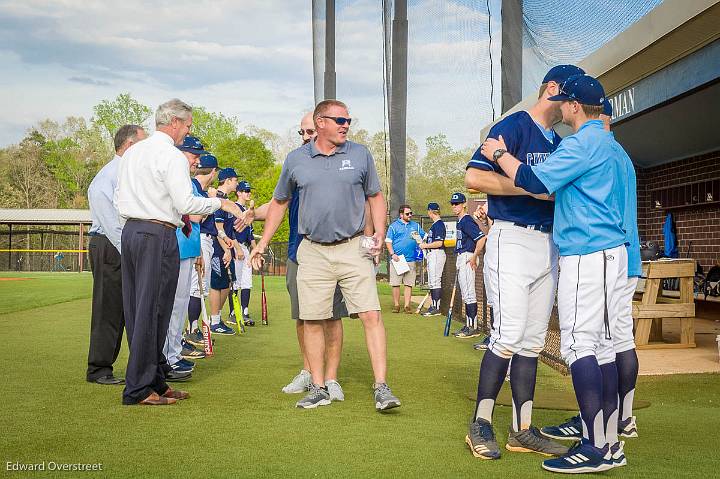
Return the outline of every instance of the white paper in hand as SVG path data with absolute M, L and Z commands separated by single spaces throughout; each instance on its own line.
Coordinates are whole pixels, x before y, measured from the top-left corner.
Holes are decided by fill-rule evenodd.
M 398 255 L 398 261 L 391 260 L 392 265 L 399 276 L 410 270 L 410 268 L 404 256 L 405 255 Z

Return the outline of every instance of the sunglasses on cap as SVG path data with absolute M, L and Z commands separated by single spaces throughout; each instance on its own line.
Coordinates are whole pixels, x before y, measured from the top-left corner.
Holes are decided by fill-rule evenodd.
M 316 130 L 314 129 L 301 129 L 297 131 L 300 136 L 304 136 L 306 134 L 310 136 L 314 135 L 316 132 Z
M 338 125 L 342 126 L 346 124 L 349 126 L 351 124 L 352 118 L 339 117 L 327 116 L 322 116 L 319 118 L 324 118 L 331 119 Z

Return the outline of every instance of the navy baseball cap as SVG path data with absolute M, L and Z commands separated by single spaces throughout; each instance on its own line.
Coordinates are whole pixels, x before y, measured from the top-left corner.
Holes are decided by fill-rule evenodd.
M 204 169 L 205 168 L 218 168 L 218 163 L 217 159 L 214 155 L 210 154 L 206 154 L 201 156 L 199 160 L 199 164 L 198 168 Z
M 236 191 L 241 192 L 250 192 L 252 189 L 250 183 L 244 180 L 239 182 L 237 186 Z
M 459 192 L 457 192 L 452 194 L 450 201 L 451 204 L 459 204 L 464 203 L 466 202 L 466 198 L 464 194 Z
M 434 202 L 430 202 L 427 206 L 427 210 L 439 211 L 440 209 L 440 207 L 438 203 Z
M 218 181 L 222 181 L 231 178 L 237 178 L 237 175 L 238 176 L 233 168 L 227 167 L 229 168 L 225 168 L 221 169 L 218 175 Z
M 191 153 L 197 155 L 206 155 L 210 152 L 205 151 L 202 143 L 197 137 L 191 136 L 186 136 L 184 139 L 182 144 L 177 146 L 179 150 Z
M 564 83 L 568 78 L 574 75 L 581 75 L 586 74 L 584 70 L 574 65 L 568 65 L 558 65 L 550 69 L 543 79 L 542 83 L 547 83 L 550 81 L 554 81 L 560 84 Z
M 612 105 L 606 97 L 604 104 L 603 102 L 603 114 L 607 116 L 612 117 L 613 110 Z
M 582 104 L 592 106 L 604 106 L 606 101 L 604 89 L 598 80 L 591 76 L 587 75 L 576 75 L 569 78 L 560 88 L 560 94 L 547 98 L 551 101 L 567 101 L 569 100 L 576 101 Z

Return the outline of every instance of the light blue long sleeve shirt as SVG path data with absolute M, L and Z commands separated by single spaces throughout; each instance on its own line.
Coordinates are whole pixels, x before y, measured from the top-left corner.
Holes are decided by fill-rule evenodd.
M 92 181 L 88 189 L 88 197 L 92 222 L 89 232 L 92 236 L 94 234 L 105 235 L 120 253 L 121 251 L 121 238 L 122 228 L 118 211 L 115 206 L 113 201 L 114 193 L 118 180 L 118 169 L 121 158 L 116 154 L 113 159 L 100 170 Z
M 627 165 L 630 160 L 627 154 L 610 133 L 605 131 L 601 120 L 591 120 L 583 124 L 576 133 L 565 138 L 555 152 L 550 155 L 545 162 L 532 166 L 532 171 L 551 193 L 556 194 L 553 237 L 561 256 L 588 254 L 626 244 L 629 238 L 625 230 L 625 200 L 628 193 L 628 174 Z

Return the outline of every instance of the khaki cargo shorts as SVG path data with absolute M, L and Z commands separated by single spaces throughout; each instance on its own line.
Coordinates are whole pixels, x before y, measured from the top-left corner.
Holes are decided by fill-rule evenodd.
M 332 317 L 333 309 L 333 301 L 336 285 L 339 285 L 346 302 L 348 312 L 352 314 L 370 311 L 379 311 L 380 307 L 376 283 L 376 276 L 373 261 L 362 254 L 360 248 L 361 237 L 358 236 L 344 243 L 329 245 L 323 245 L 306 239 L 301 242 L 297 252 L 298 265 L 297 284 L 300 313 L 300 320 L 322 320 Z
M 401 275 L 398 275 L 394 267 L 390 261 L 389 272 L 389 284 L 394 287 L 403 284 L 411 287 L 415 285 L 416 277 L 416 262 L 408 262 L 409 270 Z

